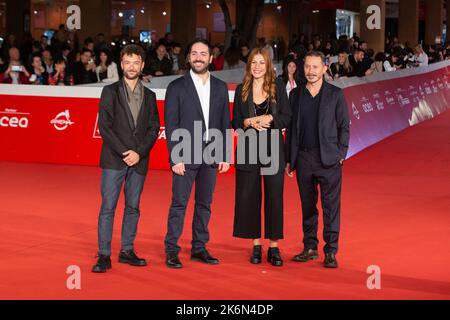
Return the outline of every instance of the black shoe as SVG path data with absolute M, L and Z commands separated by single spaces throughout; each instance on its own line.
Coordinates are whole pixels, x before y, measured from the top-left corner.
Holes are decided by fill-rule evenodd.
M 319 258 L 317 249 L 309 249 L 305 248 L 301 253 L 295 256 L 292 260 L 296 262 L 306 262 L 310 260 L 315 260 Z
M 99 255 L 98 258 L 97 263 L 93 266 L 92 271 L 92 272 L 97 273 L 105 273 L 107 270 L 112 268 L 110 256 L 103 255 Z
M 326 256 L 324 262 L 324 267 L 327 268 L 337 268 L 338 266 L 338 264 L 334 253 L 326 253 Z
M 191 260 L 196 261 L 202 262 L 208 264 L 214 265 L 219 264 L 219 260 L 218 259 L 211 256 L 205 248 L 204 250 L 194 253 L 191 254 Z
M 252 254 L 250 258 L 250 262 L 253 264 L 260 264 L 262 261 L 262 246 L 260 245 L 254 245 Z
M 182 268 L 183 266 L 181 262 L 178 257 L 178 254 L 167 254 L 166 257 L 166 266 L 170 268 Z
M 146 266 L 147 264 L 146 260 L 138 257 L 133 250 L 129 250 L 125 251 L 121 251 L 119 254 L 119 262 L 121 263 L 125 263 L 134 266 L 140 266 L 138 267 Z
M 280 255 L 280 251 L 278 247 L 272 247 L 274 248 L 269 248 L 268 253 L 268 262 L 269 262 L 274 266 L 281 266 L 283 265 L 283 261 Z

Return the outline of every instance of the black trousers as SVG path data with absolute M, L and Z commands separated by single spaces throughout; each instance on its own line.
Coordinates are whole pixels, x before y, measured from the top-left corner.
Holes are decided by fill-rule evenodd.
M 278 171 L 275 175 L 260 175 L 260 165 L 255 165 L 252 171 L 236 170 L 235 214 L 233 236 L 238 238 L 255 239 L 261 238 L 261 223 L 262 179 L 264 182 L 264 216 L 265 238 L 274 240 L 283 239 L 283 200 L 284 178 L 284 168 L 280 167 Z
M 178 254 L 182 248 L 178 245 L 178 241 L 183 231 L 184 221 L 186 210 L 194 182 L 195 182 L 195 203 L 193 220 L 192 225 L 192 244 L 191 252 L 194 253 L 203 250 L 209 240 L 209 233 L 208 226 L 211 214 L 211 205 L 216 182 L 217 173 L 217 169 L 209 165 L 203 164 L 196 168 L 186 168 L 185 176 L 180 176 L 173 173 L 172 180 L 172 200 L 168 216 L 168 227 L 165 239 L 165 252 L 168 254 Z
M 337 253 L 340 228 L 340 204 L 342 177 L 342 167 L 340 163 L 328 168 L 324 167 L 321 161 L 319 148 L 307 151 L 300 151 L 297 160 L 296 168 L 297 170 L 297 178 L 300 194 L 302 210 L 302 220 L 304 237 L 303 241 L 305 248 L 313 249 L 317 249 L 318 243 L 317 233 L 318 229 L 318 211 L 317 207 L 318 193 L 318 186 L 320 186 L 324 226 L 323 237 L 326 244 L 324 248 L 324 253 Z

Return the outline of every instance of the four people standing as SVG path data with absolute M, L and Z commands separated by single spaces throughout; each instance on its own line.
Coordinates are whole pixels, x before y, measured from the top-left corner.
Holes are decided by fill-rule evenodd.
M 261 225 L 262 186 L 264 182 L 264 237 L 270 240 L 267 259 L 274 267 L 284 265 L 277 242 L 283 238 L 283 205 L 284 173 L 291 177 L 295 169 L 301 198 L 303 217 L 304 250 L 292 260 L 302 262 L 318 258 L 317 237 L 318 211 L 316 205 L 320 186 L 324 215 L 325 267 L 337 267 L 336 255 L 338 248 L 340 221 L 341 166 L 346 156 L 349 142 L 349 120 L 346 102 L 341 89 L 324 82 L 323 77 L 326 71 L 325 58 L 321 53 L 311 52 L 306 55 L 304 66 L 307 84 L 291 88 L 288 100 L 286 84 L 276 76 L 269 53 L 265 49 L 257 48 L 250 53 L 243 82 L 235 91 L 232 125 L 237 132 L 235 210 L 233 236 L 252 240 L 253 246 L 250 262 L 256 264 L 262 263 Z M 227 84 L 209 74 L 208 68 L 213 58 L 208 42 L 197 40 L 191 45 L 188 56 L 191 70 L 171 83 L 167 88 L 164 111 L 169 160 L 172 172 L 172 196 L 165 239 L 166 265 L 171 268 L 181 268 L 179 240 L 183 230 L 185 214 L 192 188 L 195 183 L 195 203 L 192 227 L 191 259 L 208 264 L 218 264 L 219 260 L 211 255 L 206 248 L 209 238 L 208 227 L 211 215 L 211 207 L 217 174 L 227 172 L 230 166 L 231 157 L 226 138 L 231 126 Z M 102 204 L 98 222 L 99 258 L 92 272 L 104 272 L 111 267 L 111 244 L 114 213 L 123 183 L 126 203 L 122 231 L 122 249 L 119 255 L 119 262 L 145 267 L 146 261 L 135 254 L 133 243 L 136 235 L 140 212 L 139 203 L 148 167 L 149 153 L 157 138 L 159 123 L 155 94 L 144 86 L 138 78 L 144 68 L 145 54 L 139 46 L 130 45 L 121 50 L 121 64 L 125 78 L 103 88 L 99 111 L 99 126 L 103 141 L 101 158 L 102 176 Z M 285 144 L 282 129 L 287 129 Z M 214 155 L 208 151 L 214 146 Z

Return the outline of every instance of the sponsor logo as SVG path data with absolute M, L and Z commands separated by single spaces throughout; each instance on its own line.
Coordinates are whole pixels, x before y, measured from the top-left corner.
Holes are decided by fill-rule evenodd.
M 355 118 L 359 120 L 360 118 L 360 114 L 357 108 L 356 109 L 356 105 L 352 102 L 352 108 L 353 114 L 355 117 Z
M 70 126 L 74 124 L 75 123 L 70 120 L 70 115 L 69 110 L 66 110 L 60 113 L 52 120 L 50 122 L 54 127 L 56 130 L 61 131 L 65 130 Z
M 101 139 L 100 131 L 99 129 L 98 122 L 99 116 L 97 112 L 96 120 L 94 125 L 93 138 L 97 139 Z
M 361 100 L 363 109 L 365 113 L 371 112 L 373 111 L 373 107 L 371 102 L 365 97 L 364 96 Z
M 164 126 L 160 127 L 160 129 L 158 135 L 158 140 L 162 139 L 166 140 L 166 138 L 165 127 Z
M 93 137 L 93 138 L 97 139 L 101 139 L 102 138 L 101 136 L 99 127 L 98 122 L 99 118 L 98 113 L 96 119 L 94 126 Z M 166 139 L 165 127 L 161 126 L 158 135 L 158 140 L 164 139 L 165 141 Z
M 402 94 L 398 94 L 397 97 L 398 103 L 402 106 L 407 105 L 411 103 L 409 98 L 408 97 L 404 97 Z
M 384 103 L 381 101 L 377 100 L 375 101 L 376 103 L 377 110 L 382 111 L 380 110 L 384 110 Z
M 29 124 L 29 120 L 28 115 L 29 117 L 30 113 L 23 112 L 19 112 L 15 109 L 13 109 L 5 108 L 4 111 L 0 111 L 0 127 L 4 127 L 19 128 L 25 129 L 28 128 Z

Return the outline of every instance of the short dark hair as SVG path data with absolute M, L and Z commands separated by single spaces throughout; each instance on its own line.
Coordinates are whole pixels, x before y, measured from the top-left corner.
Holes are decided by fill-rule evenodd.
M 124 55 L 130 56 L 134 54 L 140 56 L 143 62 L 144 60 L 145 62 L 146 55 L 144 50 L 141 46 L 134 44 L 129 44 L 122 49 L 120 53 L 120 60 L 122 60 Z
M 92 53 L 91 54 L 92 56 L 93 52 L 93 51 L 87 48 L 84 48 L 82 49 L 80 54 L 82 55 L 86 52 Z
M 316 57 L 321 58 L 322 61 L 325 65 L 326 61 L 326 58 L 324 54 L 322 52 L 318 51 L 311 51 L 307 53 L 306 54 L 304 58 L 306 60 L 307 57 Z
M 209 55 L 212 55 L 212 48 L 207 40 L 199 38 L 196 38 L 189 46 L 189 48 L 188 53 L 190 54 L 193 45 L 199 43 L 206 45 L 208 48 Z
M 65 59 L 60 55 L 59 55 L 54 59 L 54 63 L 57 64 L 66 63 Z
M 84 41 L 84 45 L 88 45 L 90 43 L 94 43 L 94 41 L 91 37 L 87 37 Z

